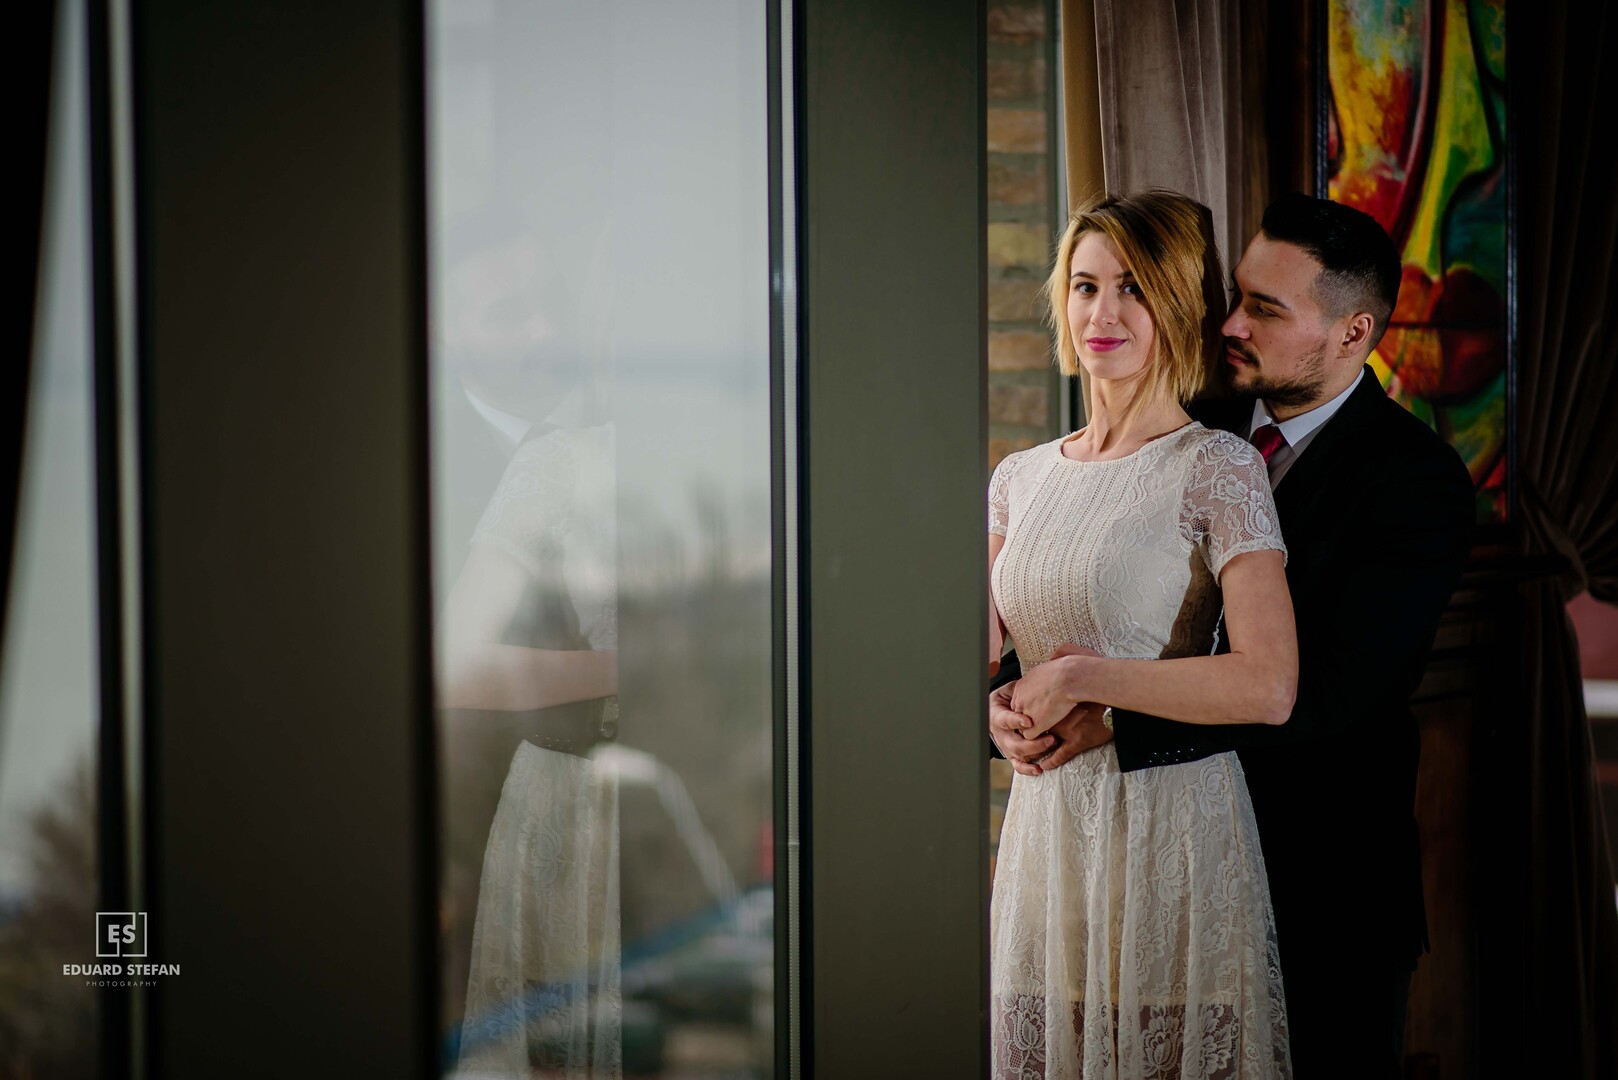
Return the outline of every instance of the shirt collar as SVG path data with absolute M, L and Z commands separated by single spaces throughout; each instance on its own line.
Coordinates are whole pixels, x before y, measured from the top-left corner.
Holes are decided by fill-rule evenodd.
M 1362 371 L 1361 375 L 1335 397 L 1311 410 L 1277 424 L 1288 446 L 1297 447 L 1301 442 L 1328 421 L 1353 392 L 1366 374 Z M 1277 423 L 1261 399 L 1255 399 L 1248 435 L 1265 424 Z
M 490 405 L 471 390 L 463 385 L 463 389 L 469 401 L 482 418 L 514 448 L 522 443 L 532 429 L 532 424 L 523 418 Z

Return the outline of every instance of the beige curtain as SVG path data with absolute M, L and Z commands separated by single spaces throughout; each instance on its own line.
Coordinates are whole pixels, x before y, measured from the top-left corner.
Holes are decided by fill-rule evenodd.
M 1248 138 L 1247 123 L 1261 125 L 1264 114 L 1259 82 L 1251 76 L 1259 58 L 1243 56 L 1243 8 L 1256 0 L 1064 0 L 1062 32 L 1070 200 L 1079 200 L 1103 185 L 1108 192 L 1128 193 L 1151 187 L 1169 188 L 1197 198 L 1211 209 L 1224 263 L 1228 269 L 1256 228 L 1269 192 L 1263 138 Z

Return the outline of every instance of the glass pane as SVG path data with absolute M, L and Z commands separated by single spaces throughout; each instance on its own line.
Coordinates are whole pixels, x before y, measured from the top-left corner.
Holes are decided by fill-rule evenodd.
M 435 566 L 442 795 L 445 1071 L 467 1076 L 767 1077 L 773 1069 L 768 170 L 765 8 L 714 0 L 537 3 L 532 0 L 434 0 L 429 7 Z
M 89 251 L 83 11 L 78 3 L 59 4 L 46 209 L 17 541 L 0 668 L 0 1076 L 75 1078 L 97 1074 L 97 989 L 90 978 L 64 974 L 63 965 L 96 963 L 96 727 L 98 722 Z

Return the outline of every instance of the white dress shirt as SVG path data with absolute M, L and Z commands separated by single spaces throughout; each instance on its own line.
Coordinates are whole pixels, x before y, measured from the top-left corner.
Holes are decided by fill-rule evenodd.
M 490 405 L 471 390 L 463 385 L 463 390 L 467 398 L 478 413 L 503 442 L 508 453 L 512 452 L 525 440 L 533 425 L 523 418 Z
M 1278 486 L 1286 473 L 1323 426 L 1357 388 L 1360 380 L 1356 379 L 1338 395 L 1313 409 L 1281 422 L 1275 421 L 1262 399 L 1255 399 L 1253 413 L 1246 436 L 1250 439 L 1253 432 L 1267 424 L 1277 424 L 1284 442 L 1272 455 L 1268 464 L 1272 487 Z M 1370 377 L 1362 371 L 1360 379 Z

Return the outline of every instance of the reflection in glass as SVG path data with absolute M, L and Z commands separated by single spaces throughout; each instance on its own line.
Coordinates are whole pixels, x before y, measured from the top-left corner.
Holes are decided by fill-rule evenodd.
M 444 1071 L 465 1077 L 770 1076 L 773 1064 L 768 266 L 764 11 L 721 1 L 542 3 L 531 0 L 437 0 L 429 6 L 435 562 L 443 849 Z
M 64 963 L 94 963 L 97 896 L 95 753 L 97 684 L 92 401 L 84 31 L 82 6 L 59 4 L 40 283 L 17 536 L 0 678 L 0 1076 L 73 1079 L 97 1075 L 97 988 L 86 978 L 63 975 Z

